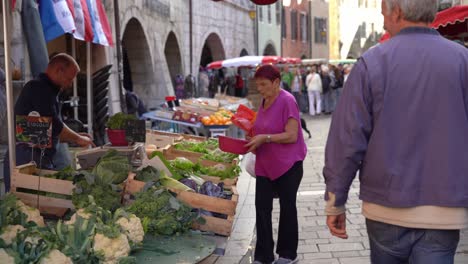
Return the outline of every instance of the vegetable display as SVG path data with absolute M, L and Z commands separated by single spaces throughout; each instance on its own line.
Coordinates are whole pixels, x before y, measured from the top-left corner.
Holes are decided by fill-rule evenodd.
M 125 130 L 127 127 L 127 121 L 132 120 L 137 120 L 137 118 L 133 115 L 128 115 L 121 112 L 120 112 L 110 117 L 106 124 L 107 128 L 117 130 Z
M 145 233 L 156 235 L 172 235 L 185 232 L 191 228 L 193 221 L 197 220 L 197 214 L 193 212 L 191 208 L 181 203 L 167 190 L 151 188 L 149 190 L 141 192 L 136 195 L 136 199 L 127 209 L 127 211 L 132 213 L 141 219 Z
M 72 200 L 73 204 L 77 209 L 89 207 L 90 203 L 89 196 L 91 195 L 99 206 L 107 210 L 114 211 L 122 205 L 120 205 L 121 195 L 116 191 L 120 188 L 117 186 L 108 184 L 100 181 L 98 177 L 90 173 L 84 171 L 75 176 L 75 187 L 72 194 Z

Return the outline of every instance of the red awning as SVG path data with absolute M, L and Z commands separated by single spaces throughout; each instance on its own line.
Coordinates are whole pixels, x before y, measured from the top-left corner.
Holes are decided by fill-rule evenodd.
M 468 5 L 462 6 L 456 6 L 442 11 L 438 13 L 434 21 L 430 26 L 440 31 L 441 35 L 448 36 L 454 36 L 465 33 L 468 33 Z

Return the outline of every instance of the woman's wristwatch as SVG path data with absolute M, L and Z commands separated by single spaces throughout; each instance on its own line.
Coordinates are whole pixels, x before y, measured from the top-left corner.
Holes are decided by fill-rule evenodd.
M 269 143 L 271 142 L 271 135 L 267 135 L 266 138 L 266 142 Z

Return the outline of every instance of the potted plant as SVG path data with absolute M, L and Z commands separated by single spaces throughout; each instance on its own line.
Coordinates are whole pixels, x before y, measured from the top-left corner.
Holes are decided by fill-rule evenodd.
M 106 131 L 108 138 L 110 142 L 113 146 L 127 146 L 128 144 L 126 137 L 127 121 L 132 120 L 138 120 L 134 115 L 130 115 L 120 112 L 110 117 L 106 124 Z

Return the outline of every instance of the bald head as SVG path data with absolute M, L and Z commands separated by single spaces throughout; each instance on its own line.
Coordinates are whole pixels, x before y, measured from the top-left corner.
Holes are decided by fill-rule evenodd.
M 63 53 L 59 53 L 51 58 L 48 65 L 47 70 L 46 68 L 46 73 L 53 83 L 59 86 L 63 89 L 70 87 L 73 81 L 80 69 L 79 65 L 77 63 L 74 58 L 67 54 Z
M 75 60 L 74 58 L 67 54 L 63 53 L 61 53 L 54 55 L 50 60 L 48 66 L 48 68 L 55 68 L 57 67 L 65 69 L 72 67 L 74 67 L 79 72 L 80 68 L 78 64 Z

